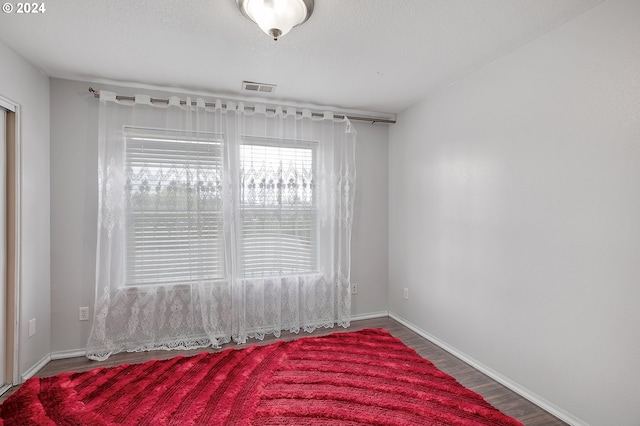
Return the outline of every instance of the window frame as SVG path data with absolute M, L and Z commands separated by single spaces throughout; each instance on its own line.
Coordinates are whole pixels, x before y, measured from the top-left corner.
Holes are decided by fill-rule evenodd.
M 159 280 L 157 276 L 151 276 L 147 278 L 134 278 L 145 275 L 141 269 L 132 273 L 131 268 L 131 229 L 136 226 L 131 223 L 131 217 L 136 215 L 129 201 L 125 201 L 124 206 L 125 215 L 124 232 L 124 259 L 123 288 L 132 289 L 142 287 L 187 285 L 202 281 L 210 282 L 225 280 L 224 261 L 225 252 L 223 240 L 222 217 L 222 203 L 216 211 L 205 211 L 204 214 L 211 213 L 220 217 L 218 221 L 217 238 L 213 240 L 213 244 L 218 246 L 217 254 L 218 258 L 217 265 L 218 274 L 190 277 L 191 272 L 185 272 L 181 275 L 177 274 L 174 279 Z M 213 162 L 218 162 L 221 175 L 223 173 L 224 163 L 224 137 L 220 133 L 164 129 L 143 127 L 123 126 L 124 155 L 124 166 L 123 175 L 125 179 L 124 194 L 125 200 L 130 200 L 132 188 L 127 189 L 130 184 L 127 180 L 130 175 L 128 171 L 131 162 L 129 148 L 131 140 L 142 140 L 152 143 L 200 144 L 214 146 L 218 154 Z M 194 270 L 198 270 L 203 263 L 197 260 L 192 262 Z M 167 157 L 165 162 L 170 169 L 172 167 L 171 158 Z M 191 213 L 185 210 L 183 215 L 187 216 Z M 160 161 L 158 169 L 162 169 L 163 165 Z M 166 210 L 168 216 L 171 210 Z M 149 257 L 147 253 L 142 257 Z M 203 237 L 198 240 L 207 240 Z M 180 152 L 186 153 L 187 149 Z
M 123 126 L 124 158 L 123 175 L 125 179 L 124 192 L 125 200 L 131 200 L 134 185 L 127 182 L 131 165 L 130 141 L 142 139 L 150 143 L 164 143 L 171 142 L 187 144 L 192 143 L 215 145 L 217 152 L 216 161 L 218 162 L 221 181 L 227 172 L 237 173 L 238 185 L 234 188 L 238 193 L 231 198 L 237 198 L 238 217 L 235 240 L 240 252 L 237 274 L 240 279 L 254 279 L 289 276 L 301 276 L 319 273 L 320 251 L 318 196 L 316 178 L 318 174 L 319 142 L 275 137 L 262 137 L 240 136 L 237 153 L 229 165 L 225 152 L 228 148 L 223 135 L 219 133 L 176 130 L 135 126 Z M 308 212 L 309 254 L 306 261 L 310 268 L 301 268 L 284 271 L 281 267 L 277 272 L 272 268 L 247 274 L 244 253 L 245 211 L 257 215 L 264 213 L 276 221 L 283 208 L 282 204 L 266 207 L 247 207 L 243 205 L 243 194 L 244 188 L 242 182 L 243 158 L 242 149 L 247 146 L 253 146 L 280 149 L 298 149 L 310 151 L 310 179 L 311 203 L 304 211 Z M 139 278 L 145 274 L 142 268 L 135 272 L 131 272 L 132 228 L 131 217 L 135 216 L 135 209 L 132 210 L 130 201 L 125 202 L 124 244 L 124 268 L 122 288 L 128 289 L 143 288 L 150 288 L 154 286 L 176 286 L 193 284 L 200 281 L 211 282 L 228 280 L 230 271 L 225 270 L 225 259 L 227 247 L 225 247 L 225 232 L 222 225 L 224 200 L 220 194 L 220 206 L 213 215 L 218 215 L 217 239 L 213 242 L 218 248 L 218 274 L 210 276 L 199 276 L 188 271 L 172 279 L 158 280 L 157 271 L 151 271 L 148 278 Z M 170 156 L 157 163 L 160 169 L 174 165 Z M 202 264 L 196 260 L 192 269 L 197 270 Z M 195 137 L 186 137 L 190 133 Z M 150 180 L 150 186 L 156 185 Z
M 311 275 L 319 273 L 320 249 L 318 199 L 316 178 L 318 174 L 319 142 L 315 141 L 276 137 L 254 137 L 245 135 L 240 138 L 238 157 L 238 184 L 239 214 L 241 218 L 239 222 L 239 236 L 238 241 L 240 249 L 239 276 L 244 279 L 254 279 L 293 276 Z M 242 179 L 242 150 L 243 146 L 252 146 L 291 149 L 303 149 L 311 151 L 311 165 L 310 169 L 312 186 L 311 201 L 308 210 L 310 214 L 310 261 L 311 269 L 303 269 L 283 273 L 281 268 L 278 272 L 262 273 L 255 272 L 248 275 L 245 269 L 243 246 L 244 237 L 243 233 L 244 227 L 244 219 L 243 210 L 257 212 L 264 210 L 277 210 L 282 207 L 277 206 L 264 208 L 256 207 L 243 207 L 243 195 L 244 189 Z

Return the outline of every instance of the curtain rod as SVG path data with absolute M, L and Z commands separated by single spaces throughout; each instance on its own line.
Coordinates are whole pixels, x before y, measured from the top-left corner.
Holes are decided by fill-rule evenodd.
M 379 123 L 396 124 L 395 120 L 377 118 L 369 117 L 355 116 L 343 114 L 335 114 L 335 118 L 346 118 L 350 120 L 361 121 L 369 121 L 373 123 Z M 116 95 L 116 100 L 136 101 L 134 96 L 126 96 Z M 170 100 L 166 99 L 150 98 L 151 103 L 163 103 L 168 104 Z M 99 98 L 99 92 L 91 87 L 87 90 L 92 93 L 95 98 Z M 206 102 L 205 107 L 215 107 L 215 103 Z M 266 111 L 271 112 L 275 112 L 275 109 L 271 108 L 267 108 Z M 254 106 L 249 106 L 245 109 L 256 110 Z M 322 113 L 311 113 L 315 116 L 322 116 Z M 186 101 L 182 100 L 180 102 L 181 105 L 186 105 Z M 192 105 L 197 105 L 197 102 L 192 102 Z M 227 106 L 222 103 L 223 108 Z

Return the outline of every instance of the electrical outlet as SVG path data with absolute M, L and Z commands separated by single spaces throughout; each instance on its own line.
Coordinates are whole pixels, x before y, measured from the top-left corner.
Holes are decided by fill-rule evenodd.
M 89 308 L 87 307 L 80 307 L 79 310 L 79 320 L 81 321 L 85 321 L 89 320 Z
M 356 283 L 351 283 L 351 294 L 354 295 L 358 294 L 358 284 Z
M 403 297 L 404 299 L 408 299 L 408 288 L 404 288 L 403 291 Z
M 30 338 L 36 334 L 36 318 L 32 318 L 28 323 L 28 337 Z

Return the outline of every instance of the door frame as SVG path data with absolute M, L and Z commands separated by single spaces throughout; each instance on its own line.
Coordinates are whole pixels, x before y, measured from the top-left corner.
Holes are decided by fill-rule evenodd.
M 6 193 L 7 223 L 6 230 L 7 244 L 6 248 L 7 258 L 6 306 L 7 310 L 6 327 L 6 379 L 8 385 L 13 386 L 20 384 L 19 369 L 20 307 L 19 299 L 20 295 L 21 235 L 20 228 L 21 208 L 21 111 L 19 104 L 0 94 L 0 106 L 7 110 L 6 119 L 7 136 L 6 145 L 6 180 L 7 186 Z M 0 388 L 0 394 L 7 390 Z

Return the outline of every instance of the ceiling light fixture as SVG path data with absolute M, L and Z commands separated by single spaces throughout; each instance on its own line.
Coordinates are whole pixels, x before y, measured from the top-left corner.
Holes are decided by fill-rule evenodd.
M 276 40 L 280 37 L 285 35 L 294 27 L 303 23 L 308 20 L 312 13 L 314 8 L 314 0 L 236 0 L 237 5 L 242 13 L 249 19 L 256 23 L 262 31 Z

